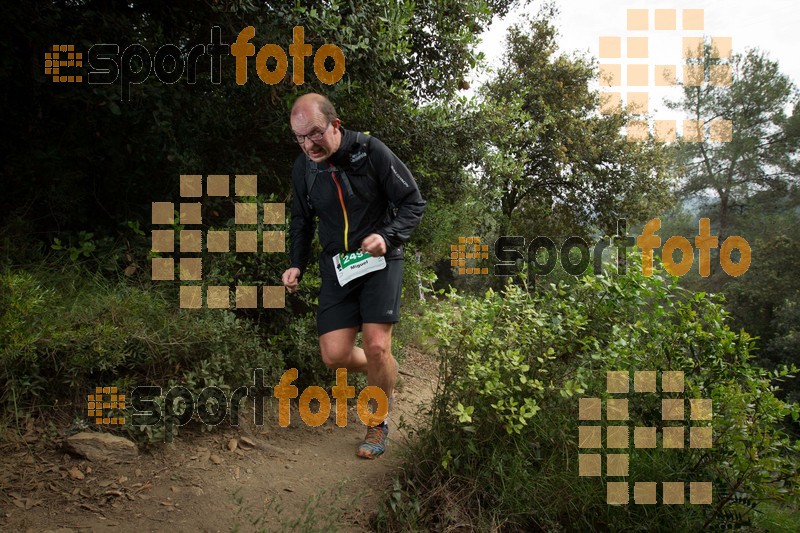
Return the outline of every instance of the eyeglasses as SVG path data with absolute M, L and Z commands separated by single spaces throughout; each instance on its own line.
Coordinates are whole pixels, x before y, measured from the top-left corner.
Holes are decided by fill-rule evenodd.
M 314 142 L 321 140 L 327 131 L 331 124 L 330 121 L 325 129 L 321 132 L 317 132 L 305 135 L 294 134 L 295 141 L 299 144 L 304 144 L 305 140 L 309 139 Z

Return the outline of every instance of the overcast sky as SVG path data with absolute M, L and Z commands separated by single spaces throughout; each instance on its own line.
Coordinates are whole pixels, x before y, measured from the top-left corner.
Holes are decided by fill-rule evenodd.
M 560 32 L 559 43 L 561 51 L 580 50 L 597 58 L 599 54 L 599 37 L 604 36 L 622 36 L 622 59 L 605 59 L 600 62 L 665 64 L 681 64 L 681 36 L 706 36 L 732 37 L 733 53 L 752 47 L 758 47 L 769 53 L 770 58 L 779 61 L 781 71 L 789 76 L 796 84 L 800 84 L 800 1 L 796 0 L 691 0 L 654 1 L 650 0 L 555 0 L 561 12 L 555 24 Z M 485 53 L 489 64 L 493 64 L 503 54 L 505 33 L 510 24 L 518 21 L 522 12 L 536 13 L 543 2 L 534 0 L 526 8 L 517 10 L 502 20 L 496 19 L 489 31 L 485 33 L 479 49 Z M 628 36 L 646 36 L 649 40 L 649 59 L 626 59 L 625 41 Z M 673 118 L 670 111 L 664 111 L 663 98 L 670 95 L 669 91 L 648 87 L 634 90 L 650 90 L 650 109 L 656 118 Z M 649 9 L 649 29 L 645 31 L 628 31 L 627 26 L 627 9 Z M 704 31 L 682 31 L 682 13 L 683 9 L 702 9 L 704 16 Z M 675 9 L 677 21 L 676 30 L 654 30 L 654 9 Z M 481 76 L 477 74 L 472 77 L 473 82 L 480 80 Z

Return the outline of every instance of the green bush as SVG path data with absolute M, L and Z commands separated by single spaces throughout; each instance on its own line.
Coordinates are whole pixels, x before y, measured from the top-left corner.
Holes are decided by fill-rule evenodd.
M 228 394 L 232 388 L 252 384 L 254 368 L 264 368 L 266 383 L 276 383 L 283 366 L 282 354 L 269 350 L 257 328 L 228 310 L 180 310 L 177 305 L 177 290 L 135 285 L 125 281 L 112 282 L 79 269 L 67 269 L 59 273 L 43 270 L 32 272 L 6 270 L 0 273 L 0 391 L 0 405 L 5 412 L 40 411 L 57 403 L 73 407 L 74 414 L 84 415 L 86 395 L 97 386 L 115 386 L 125 391 L 140 385 L 156 385 L 166 390 L 173 385 L 184 385 L 196 396 L 204 387 L 217 386 Z M 161 440 L 163 427 L 129 428 L 134 433 L 144 432 L 150 440 Z
M 587 275 L 569 285 L 540 286 L 533 295 L 513 284 L 501 295 L 489 290 L 483 298 L 467 297 L 451 292 L 446 301 L 426 312 L 425 336 L 437 339 L 441 378 L 432 406 L 431 427 L 421 429 L 398 484 L 380 515 L 379 528 L 449 528 L 461 523 L 482 529 L 500 527 L 515 530 L 696 530 L 747 523 L 757 500 L 797 501 L 799 476 L 796 467 L 800 447 L 781 431 L 781 422 L 788 416 L 798 419 L 798 406 L 778 400 L 774 383 L 790 376 L 790 369 L 769 373 L 752 364 L 753 341 L 745 332 L 735 333 L 725 324 L 729 318 L 716 298 L 678 288 L 676 279 L 642 276 L 640 263 L 629 262 L 627 274 Z M 679 370 L 685 372 L 685 398 L 711 398 L 714 406 L 712 449 L 635 449 L 612 451 L 629 454 L 630 469 L 628 478 L 600 477 L 578 476 L 578 397 L 606 397 L 606 371 Z M 713 481 L 713 505 L 634 505 L 619 506 L 606 504 L 606 481 Z M 661 395 L 630 392 L 628 426 L 680 425 L 661 421 Z M 694 421 L 683 424 L 705 425 L 709 422 Z

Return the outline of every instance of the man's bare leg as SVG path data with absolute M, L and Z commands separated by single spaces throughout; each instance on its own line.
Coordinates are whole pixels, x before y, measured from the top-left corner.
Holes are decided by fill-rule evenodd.
M 386 393 L 387 399 L 392 397 L 394 387 L 396 382 L 398 371 L 398 365 L 391 352 L 392 323 L 366 323 L 362 325 L 364 354 L 366 362 L 368 384 L 378 386 Z
M 358 330 L 357 327 L 339 329 L 328 332 L 319 337 L 320 348 L 323 361 L 327 367 L 332 369 L 345 368 L 350 372 L 368 372 L 367 358 L 362 348 L 355 346 L 355 341 Z

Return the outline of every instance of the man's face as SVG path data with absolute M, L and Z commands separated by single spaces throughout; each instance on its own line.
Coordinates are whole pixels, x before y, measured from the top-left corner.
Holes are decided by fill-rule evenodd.
M 292 116 L 290 121 L 293 132 L 296 136 L 305 136 L 300 146 L 305 154 L 314 162 L 321 162 L 327 160 L 339 147 L 341 140 L 341 134 L 339 129 L 340 123 L 339 119 L 335 119 L 331 122 L 313 106 L 306 106 L 309 108 L 302 108 Z M 315 137 L 322 134 L 321 139 L 313 140 L 309 137 Z

